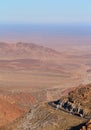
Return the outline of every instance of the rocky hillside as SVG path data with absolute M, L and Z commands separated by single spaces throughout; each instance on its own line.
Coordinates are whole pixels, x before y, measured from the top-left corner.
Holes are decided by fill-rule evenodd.
M 88 116 L 90 114 L 91 116 L 91 84 L 87 84 L 89 85 L 81 85 L 73 91 L 69 92 L 68 96 L 68 100 L 73 103 L 77 105 L 82 107 Z
M 67 113 L 66 113 L 63 111 L 58 110 L 58 111 L 50 107 L 46 104 L 40 104 L 42 105 L 38 105 L 32 109 L 32 111 L 28 113 L 21 118 L 15 121 L 11 124 L 5 127 L 2 127 L 1 130 L 65 130 L 70 129 L 74 126 L 78 125 L 78 124 L 83 122 L 84 120 L 72 115 L 70 115 Z
M 68 95 L 66 96 L 61 97 L 61 99 L 54 101 L 50 102 L 49 104 L 55 108 L 60 109 L 62 109 L 72 114 L 73 114 L 84 117 L 85 118 L 89 118 L 91 115 L 91 84 L 87 84 L 89 85 L 81 85 L 68 93 Z
M 15 121 L 11 124 L 5 127 L 1 127 L 3 128 L 0 130 L 80 130 L 85 124 L 85 123 L 89 118 L 82 117 L 77 115 L 70 112 L 69 113 L 67 109 L 60 109 L 56 107 L 51 106 L 49 103 L 41 103 L 33 107 L 31 111 L 30 111 L 26 114 L 20 118 Z M 57 101 L 62 101 L 62 100 L 66 102 L 66 101 L 70 102 L 74 106 L 79 106 L 82 110 L 83 108 L 84 112 L 88 112 L 87 114 L 90 118 L 91 113 L 91 109 L 90 105 L 91 99 L 91 84 L 87 84 L 89 85 L 81 85 L 68 93 L 68 95 L 66 96 L 61 97 L 60 100 L 54 101 L 52 101 L 57 107 L 58 103 Z M 86 110 L 88 111 L 85 111 Z

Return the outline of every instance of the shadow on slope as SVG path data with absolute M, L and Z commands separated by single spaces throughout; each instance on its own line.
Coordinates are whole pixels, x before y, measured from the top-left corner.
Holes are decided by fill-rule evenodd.
M 83 126 L 87 125 L 85 124 L 87 123 L 83 123 L 81 124 L 73 127 L 69 130 L 80 130 L 82 127 Z

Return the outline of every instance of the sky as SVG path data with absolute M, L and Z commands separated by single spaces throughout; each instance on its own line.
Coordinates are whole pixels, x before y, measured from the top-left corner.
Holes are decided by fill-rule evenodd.
M 91 23 L 91 0 L 0 0 L 0 23 Z

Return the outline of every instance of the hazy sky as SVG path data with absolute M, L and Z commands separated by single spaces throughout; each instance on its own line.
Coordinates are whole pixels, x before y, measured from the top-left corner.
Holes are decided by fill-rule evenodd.
M 77 22 L 84 23 L 91 23 L 91 0 L 1 0 L 0 3 L 0 23 L 73 23 L 71 22 L 75 23 Z

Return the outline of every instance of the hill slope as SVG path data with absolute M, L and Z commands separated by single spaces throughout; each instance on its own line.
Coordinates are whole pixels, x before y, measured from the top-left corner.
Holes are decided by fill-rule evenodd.
M 28 113 L 20 119 L 18 120 L 17 120 L 10 125 L 6 126 L 8 127 L 4 127 L 0 130 L 29 130 L 27 129 L 32 130 L 66 130 L 72 128 L 74 126 L 79 124 L 83 122 L 83 120 L 77 117 L 72 116 L 74 115 L 69 115 L 69 114 L 59 110 L 57 111 L 46 105 L 42 105 L 44 104 L 40 105 L 34 108 L 31 112 L 32 113 Z
M 59 109 L 58 110 L 51 106 L 46 103 L 41 103 L 40 105 L 36 105 L 32 110 L 33 111 L 29 112 L 19 119 L 17 120 L 7 127 L 2 128 L 2 129 L 6 130 L 28 130 L 26 129 L 33 130 L 77 130 L 75 129 L 80 130 L 81 126 L 87 121 L 87 119 L 80 117 L 76 115 L 71 114 L 67 112 L 63 111 Z M 68 99 L 70 98 L 74 104 L 74 105 L 78 105 L 77 104 L 79 100 L 80 105 L 85 109 L 85 107 L 90 110 L 89 113 L 90 114 L 91 109 L 90 105 L 91 99 L 91 84 L 87 84 L 89 85 L 82 85 L 76 88 L 70 92 L 69 92 L 67 96 L 62 97 L 61 99 Z M 86 97 L 86 100 L 83 98 Z M 84 95 L 83 97 L 83 93 Z
M 0 99 L 0 126 L 6 125 L 7 123 L 11 122 L 17 118 L 21 117 L 24 113 L 25 112 L 16 105 L 8 102 L 3 99 L 4 100 Z

